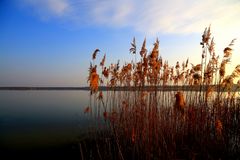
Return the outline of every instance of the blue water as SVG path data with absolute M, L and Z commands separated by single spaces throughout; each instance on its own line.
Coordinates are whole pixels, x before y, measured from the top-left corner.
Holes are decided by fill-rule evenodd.
M 83 113 L 85 107 L 88 106 L 89 100 L 89 91 L 0 91 L 0 149 L 7 150 L 12 150 L 48 148 L 52 146 L 58 146 L 77 142 L 82 133 L 84 133 L 88 127 L 89 123 L 89 116 Z

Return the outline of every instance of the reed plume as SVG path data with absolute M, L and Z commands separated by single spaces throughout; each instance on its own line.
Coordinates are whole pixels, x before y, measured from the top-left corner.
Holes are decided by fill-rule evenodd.
M 146 54 L 147 54 L 146 43 L 146 38 L 145 38 L 142 45 L 140 53 L 141 58 L 142 57 Z
M 103 67 L 105 63 L 106 58 L 106 54 L 104 54 L 104 56 L 101 62 L 100 61 L 100 66 L 102 66 Z
M 186 104 L 185 101 L 184 97 L 182 92 L 177 92 L 175 95 L 175 105 L 174 105 L 176 109 L 181 110 L 179 111 L 183 112 Z
M 91 93 L 94 93 L 98 91 L 99 79 L 99 75 L 97 73 L 97 66 L 95 65 L 96 66 L 92 68 L 90 65 L 90 74 L 88 80 L 89 80 Z
M 135 37 L 134 37 L 132 42 L 131 45 L 132 47 L 130 49 L 130 53 L 135 54 L 136 54 L 136 46 Z
M 92 55 L 92 60 L 95 60 L 96 58 L 97 53 L 101 50 L 98 49 L 95 49 L 95 50 Z

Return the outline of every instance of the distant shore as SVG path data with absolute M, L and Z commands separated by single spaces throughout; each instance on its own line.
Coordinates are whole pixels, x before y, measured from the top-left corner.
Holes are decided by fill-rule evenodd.
M 89 90 L 89 87 L 30 87 L 26 86 L 28 87 L 22 86 L 24 87 L 20 86 L 22 87 L 16 86 L 11 86 L 9 87 L 0 87 L 0 90 Z
M 109 87 L 103 86 L 99 87 L 99 90 L 102 91 L 112 90 L 115 91 L 134 91 L 138 90 L 151 91 L 155 90 L 162 91 L 180 91 L 178 90 L 185 91 L 198 91 L 203 90 L 201 91 L 206 91 L 208 87 L 212 87 L 216 92 L 219 89 L 218 86 L 214 85 L 208 85 L 210 86 L 202 85 L 203 86 L 197 85 L 193 86 L 183 85 L 182 86 L 172 85 L 170 86 L 167 85 L 163 86 L 152 86 L 136 87 L 132 86 L 126 87 L 116 86 L 118 87 Z M 20 86 L 7 86 L 5 87 L 0 87 L 0 90 L 90 90 L 90 87 L 38 87 Z M 240 88 L 235 85 L 233 87 L 233 91 L 240 91 Z M 223 92 L 228 90 L 221 87 L 219 91 Z

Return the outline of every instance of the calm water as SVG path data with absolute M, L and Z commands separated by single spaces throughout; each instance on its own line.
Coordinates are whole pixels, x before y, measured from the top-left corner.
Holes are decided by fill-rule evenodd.
M 0 91 L 0 155 L 8 156 L 10 160 L 12 155 L 15 159 L 20 157 L 26 159 L 36 159 L 36 155 L 42 159 L 56 159 L 66 157 L 65 159 L 80 159 L 80 153 L 78 143 L 79 139 L 83 133 L 86 133 L 91 121 L 91 116 L 84 114 L 85 107 L 89 105 L 89 91 L 64 91 Z M 170 94 L 167 98 L 171 98 L 174 102 L 174 92 Z
M 49 149 L 60 146 L 76 143 L 81 134 L 87 129 L 90 120 L 88 116 L 83 113 L 84 108 L 88 105 L 89 93 L 88 91 L 0 91 L 0 150 L 6 152 L 17 151 L 26 152 L 28 155 L 28 151 Z

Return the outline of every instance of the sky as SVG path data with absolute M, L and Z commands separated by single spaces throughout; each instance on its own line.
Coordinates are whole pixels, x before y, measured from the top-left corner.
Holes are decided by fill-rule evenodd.
M 211 25 L 212 32 L 216 45 L 216 54 L 222 57 L 224 48 L 228 46 L 232 39 L 237 38 L 234 47 L 231 65 L 229 72 L 240 62 L 240 0 L 158 0 L 45 0 L 0 0 L 0 86 L 87 86 L 88 69 L 93 51 L 97 48 L 101 50 L 97 57 L 98 62 L 106 52 L 106 64 L 116 63 L 118 59 L 123 63 L 131 61 L 135 57 L 129 53 L 131 40 L 135 37 L 137 46 L 139 51 L 145 36 L 147 40 L 147 49 L 150 51 L 157 37 L 160 42 L 160 54 L 164 60 L 168 60 L 170 65 L 175 65 L 176 61 L 182 62 L 189 58 L 190 62 L 196 64 L 200 63 L 201 53 L 201 45 L 200 47 L 201 36 L 205 28 Z

